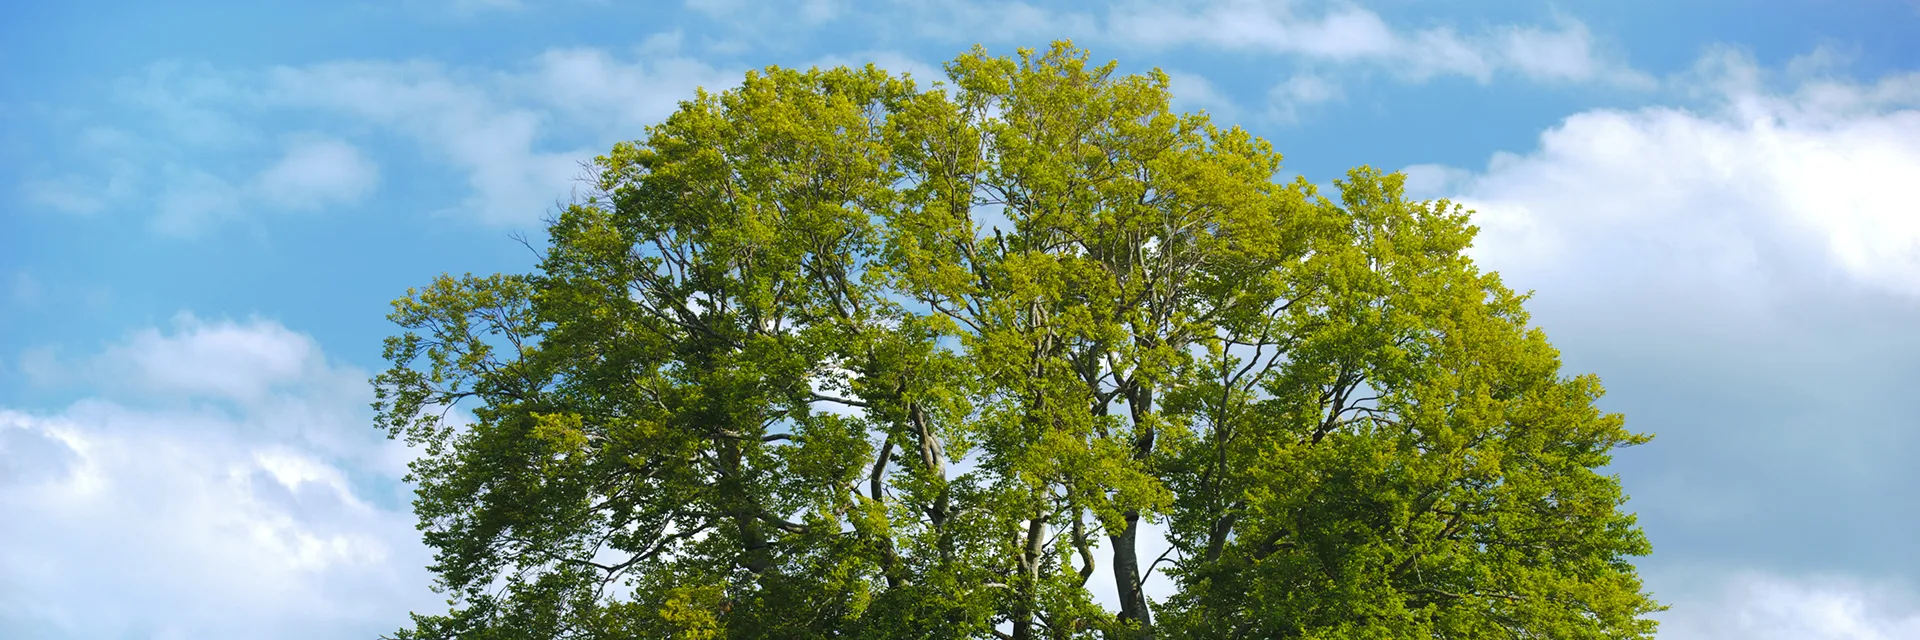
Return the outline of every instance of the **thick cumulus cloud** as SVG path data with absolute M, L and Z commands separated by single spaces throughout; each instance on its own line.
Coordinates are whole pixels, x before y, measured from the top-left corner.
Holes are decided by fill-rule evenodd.
M 1920 440 L 1911 408 L 1902 406 L 1920 372 L 1920 216 L 1908 184 L 1920 171 L 1920 73 L 1860 81 L 1820 75 L 1810 56 L 1780 74 L 1758 67 L 1742 54 L 1720 50 L 1676 83 L 1699 88 L 1699 106 L 1579 112 L 1544 133 L 1534 151 L 1497 154 L 1483 170 L 1430 166 L 1410 167 L 1409 187 L 1423 195 L 1452 197 L 1478 212 L 1477 258 L 1518 288 L 1535 290 L 1534 316 L 1562 348 L 1571 369 L 1599 372 L 1612 391 L 1604 406 L 1625 413 L 1631 426 L 1657 434 L 1650 446 L 1623 452 L 1616 464 L 1656 550 L 1646 562 L 1652 588 L 1674 609 L 1675 637 L 1909 638 L 1917 608 L 1912 598 L 1869 598 L 1852 586 L 1805 582 L 1804 575 L 1837 574 L 1911 590 L 1920 564 L 1910 533 L 1920 529 L 1920 512 L 1907 508 L 1920 477 L 1910 458 Z M 1741 604 L 1734 591 L 1797 604 L 1779 610 Z M 1664 577 L 1688 572 L 1720 578 L 1686 582 Z M 1775 624 L 1768 615 L 1788 616 L 1800 622 Z
M 1864 582 L 1848 578 L 1820 577 L 1793 579 L 1767 573 L 1739 572 L 1699 586 L 1697 598 L 1678 604 L 1664 618 L 1660 636 L 1664 640 L 1903 640 L 1920 637 L 1920 601 L 1908 587 L 1898 584 Z
M 328 362 L 310 338 L 269 321 L 206 321 L 183 314 L 170 329 L 139 331 L 99 353 L 70 364 L 71 382 L 95 388 L 98 394 L 51 413 L 0 407 L 0 578 L 0 637 L 303 638 L 367 637 L 397 628 L 408 611 L 443 607 L 428 589 L 427 553 L 418 540 L 401 482 L 407 451 L 368 427 L 366 373 Z
M 1482 174 L 1468 176 L 1443 168 L 1415 167 L 1422 181 L 1454 179 L 1462 199 L 1481 213 L 1483 255 L 1510 265 L 1578 272 L 1592 265 L 1571 259 L 1605 257 L 1577 246 L 1598 236 L 1636 236 L 1634 244 L 1659 252 L 1641 261 L 1645 265 L 1681 260 L 1691 268 L 1736 278 L 1754 268 L 1792 267 L 1780 276 L 1801 279 L 1833 278 L 1899 295 L 1920 296 L 1920 219 L 1907 192 L 1904 179 L 1920 173 L 1920 74 L 1889 77 L 1868 85 L 1828 79 L 1809 80 L 1787 94 L 1767 92 L 1753 76 L 1758 71 L 1736 54 L 1718 54 L 1711 67 L 1722 75 L 1719 103 L 1704 111 L 1673 108 L 1580 112 L 1542 135 L 1540 149 L 1528 155 L 1498 154 Z

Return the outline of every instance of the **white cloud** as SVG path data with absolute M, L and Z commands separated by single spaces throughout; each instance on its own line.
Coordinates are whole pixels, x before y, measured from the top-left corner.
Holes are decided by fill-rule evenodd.
M 1473 171 L 1437 164 L 1423 164 L 1405 167 L 1401 171 L 1405 177 L 1404 188 L 1410 197 L 1424 199 L 1440 198 L 1454 195 L 1459 187 L 1475 175 Z
M 809 23 L 821 23 L 834 19 L 844 8 L 834 0 L 804 0 L 800 10 L 800 15 L 803 20 Z
M 803 0 L 791 3 L 776 3 L 770 6 L 746 0 L 687 0 L 684 6 L 715 19 L 728 21 L 737 27 L 743 21 L 755 22 L 756 27 L 764 28 L 785 23 L 789 20 L 796 19 L 804 24 L 815 25 L 831 21 L 843 14 L 847 8 L 845 0 Z
M 1016 42 L 1025 47 L 1044 47 L 1046 40 L 1099 35 L 1100 28 L 1094 17 L 1084 13 L 1054 10 L 1019 1 L 929 0 L 923 2 L 883 3 L 866 14 L 872 25 L 889 30 L 900 29 L 920 38 L 972 44 Z M 905 13 L 890 10 L 904 6 Z
M 141 167 L 131 159 L 148 151 L 145 141 L 123 130 L 107 127 L 88 127 L 80 132 L 73 147 L 76 156 L 83 159 L 85 171 L 25 180 L 20 185 L 21 193 L 27 201 L 70 214 L 94 214 L 106 209 L 110 203 L 123 203 L 136 192 L 136 185 L 142 175 Z
M 49 387 L 65 383 L 67 373 L 61 363 L 57 349 L 51 346 L 41 346 L 25 349 L 20 356 L 17 367 L 20 372 L 35 387 Z
M 662 55 L 628 62 L 596 49 L 554 49 L 537 56 L 523 72 L 486 75 L 425 62 L 342 62 L 271 69 L 263 80 L 270 104 L 339 113 L 380 125 L 412 139 L 436 159 L 466 172 L 471 194 L 456 211 L 493 224 L 519 224 L 537 220 L 567 195 L 575 179 L 583 175 L 582 165 L 616 140 L 641 137 L 643 127 L 666 116 L 699 85 L 718 90 L 737 77 L 689 59 Z M 594 141 L 588 146 L 554 150 L 555 124 L 570 124 Z M 663 43 L 652 42 L 647 49 L 658 52 Z
M 232 107 L 252 101 L 254 92 L 206 63 L 169 60 L 150 65 L 139 75 L 124 78 L 117 83 L 116 98 L 140 107 L 156 126 L 151 131 L 154 137 L 193 148 L 237 148 L 253 143 L 260 138 L 260 131 Z
M 308 210 L 317 209 L 329 204 L 350 204 L 358 201 L 374 189 L 378 182 L 378 170 L 375 164 L 352 145 L 332 138 L 309 136 L 289 143 L 283 156 L 255 177 L 251 187 L 259 198 L 286 208 Z
M 26 271 L 16 271 L 12 277 L 11 288 L 11 293 L 15 302 L 24 306 L 30 306 L 38 303 L 42 295 L 42 289 L 39 281 Z
M 1344 93 L 1340 86 L 1322 76 L 1311 73 L 1298 73 L 1276 85 L 1270 90 L 1268 95 L 1271 114 L 1281 122 L 1292 122 L 1298 120 L 1300 108 L 1344 99 Z
M 1521 72 L 1536 77 L 1574 79 L 1585 79 L 1593 74 L 1593 66 L 1587 32 L 1582 28 L 1569 32 L 1550 32 L 1532 28 L 1512 30 L 1503 35 L 1504 52 Z
M 402 501 L 397 480 L 408 452 L 369 427 L 364 371 L 328 364 L 310 339 L 271 322 L 202 322 L 187 316 L 173 332 L 141 331 L 90 359 L 96 375 L 120 376 L 145 390 L 165 392 L 159 404 L 121 396 L 111 385 L 57 413 L 27 412 L 0 406 L 0 536 L 8 541 L 0 553 L 0 635 L 37 632 L 56 637 L 238 638 L 367 636 L 400 627 L 409 609 L 428 611 L 444 606 L 427 589 L 426 554 Z M 226 410 L 177 402 L 195 398 L 247 400 Z
M 1864 285 L 1920 296 L 1920 208 L 1913 207 L 1906 176 L 1920 175 L 1920 74 L 1890 77 L 1869 85 L 1833 80 L 1810 82 L 1787 94 L 1760 89 L 1752 65 L 1722 60 L 1711 64 L 1729 68 L 1713 81 L 1725 90 L 1717 106 L 1703 111 L 1658 107 L 1630 111 L 1598 110 L 1575 114 L 1540 136 L 1540 148 L 1524 155 L 1498 153 L 1484 170 L 1456 185 L 1458 198 L 1480 212 L 1480 254 L 1501 268 L 1608 269 L 1602 262 L 1626 257 L 1595 254 L 1601 248 L 1633 246 L 1639 265 L 1681 265 L 1738 279 L 1758 268 L 1799 272 L 1796 277 L 1816 277 L 1829 270 Z M 1802 266 L 1808 256 L 1823 258 Z
M 1314 74 L 1297 74 L 1275 87 L 1275 93 L 1290 102 L 1302 104 L 1315 104 L 1339 99 L 1342 95 L 1340 88 L 1326 79 Z
M 1741 572 L 1720 579 L 1718 583 L 1670 604 L 1674 607 L 1663 615 L 1660 636 L 1663 640 L 1906 640 L 1920 637 L 1920 604 L 1909 587 L 1894 583 L 1872 583 L 1846 578 L 1795 579 L 1767 573 Z
M 236 216 L 242 211 L 244 193 L 228 180 L 204 170 L 169 164 L 161 172 L 168 176 L 155 201 L 156 213 L 153 223 L 155 229 L 165 234 L 182 236 L 195 234 L 211 221 Z
M 1231 97 L 1226 95 L 1208 79 L 1203 76 L 1176 70 L 1164 70 L 1169 79 L 1169 89 L 1175 108 L 1182 110 L 1208 110 L 1219 122 L 1231 122 L 1237 120 L 1239 109 Z
M 681 52 L 685 39 L 684 34 L 679 28 L 672 30 L 653 34 L 643 39 L 640 45 L 636 46 L 634 51 L 638 55 L 644 57 L 651 57 L 677 54 Z
M 943 82 L 947 81 L 944 69 L 940 66 L 901 52 L 884 50 L 880 51 L 864 51 L 827 55 L 795 67 L 808 67 L 829 68 L 839 66 L 859 68 L 870 63 L 881 69 L 893 74 L 909 74 L 918 87 L 924 90 L 936 81 Z
M 535 58 L 531 71 L 512 80 L 513 90 L 531 96 L 570 122 L 585 124 L 602 136 L 640 137 L 641 130 L 670 114 L 681 101 L 692 99 L 698 87 L 716 91 L 739 82 L 739 73 L 724 71 L 665 48 L 678 45 L 677 34 L 668 41 L 650 40 L 639 48 L 653 52 L 648 58 L 629 62 L 618 59 L 604 50 L 585 48 L 547 50 Z
M 1107 18 L 1107 36 L 1121 42 L 1156 47 L 1197 47 L 1295 56 L 1309 60 L 1337 63 L 1371 63 L 1417 81 L 1437 75 L 1460 75 L 1488 83 L 1497 72 L 1510 72 L 1533 80 L 1606 83 L 1635 88 L 1651 88 L 1653 80 L 1598 50 L 1589 30 L 1580 21 L 1562 17 L 1555 28 L 1521 25 L 1503 25 L 1474 36 L 1464 36 L 1448 25 L 1416 30 L 1397 29 L 1373 11 L 1351 5 L 1337 5 L 1314 16 L 1296 11 L 1296 3 L 1235 0 L 1224 2 L 1194 3 L 1134 3 L 1114 10 Z
M 1214 3 L 1199 7 L 1164 4 L 1135 4 L 1110 14 L 1108 24 L 1112 36 L 1122 40 L 1153 46 L 1178 46 L 1198 44 L 1225 49 L 1242 49 L 1341 60 L 1387 57 L 1400 45 L 1391 28 L 1374 12 L 1352 6 L 1341 7 L 1315 18 L 1303 18 L 1294 14 L 1288 3 L 1236 2 Z
M 20 358 L 20 367 L 31 383 L 44 388 L 85 388 L 110 398 L 170 409 L 199 407 L 253 414 L 279 414 L 265 425 L 276 439 L 338 455 L 355 454 L 357 441 L 333 428 L 339 424 L 362 420 L 356 413 L 365 402 L 338 404 L 329 400 L 367 395 L 366 373 L 329 362 L 313 339 L 270 320 L 255 318 L 244 321 L 203 319 L 185 311 L 176 315 L 168 329 L 147 328 L 132 332 L 94 354 L 65 358 L 53 345 L 27 348 Z
M 93 214 L 105 208 L 106 204 L 104 199 L 90 193 L 81 177 L 73 175 L 66 175 L 58 178 L 30 180 L 22 183 L 20 189 L 23 196 L 27 201 L 63 212 L 75 214 Z
M 1784 69 L 1788 77 L 1804 81 L 1823 78 L 1832 72 L 1841 70 L 1853 62 L 1855 55 L 1852 50 L 1841 50 L 1826 46 L 1819 46 L 1807 53 L 1796 56 L 1788 61 Z
M 448 0 L 446 5 L 449 10 L 458 15 L 468 15 L 493 11 L 515 11 L 527 8 L 526 4 L 518 0 Z
M 1482 232 L 1471 254 L 1517 289 L 1538 291 L 1528 309 L 1564 352 L 1569 373 L 1596 371 L 1612 390 L 1602 406 L 1625 414 L 1630 427 L 1655 434 L 1652 444 L 1622 452 L 1615 462 L 1656 551 L 1642 567 L 1707 560 L 1738 566 L 1796 566 L 1843 573 L 1912 573 L 1920 561 L 1898 532 L 1914 530 L 1913 513 L 1887 509 L 1919 478 L 1904 455 L 1916 443 L 1909 409 L 1877 400 L 1908 394 L 1920 346 L 1911 329 L 1920 319 L 1920 211 L 1904 191 L 1920 168 L 1920 73 L 1866 81 L 1802 77 L 1787 86 L 1740 54 L 1717 50 L 1678 83 L 1700 87 L 1699 106 L 1585 111 L 1542 133 L 1536 149 L 1496 155 L 1478 171 L 1429 165 L 1409 168 L 1410 189 L 1422 196 L 1448 195 L 1474 209 Z M 1863 620 L 1907 620 L 1840 606 L 1816 589 L 1755 588 L 1752 599 L 1802 597 L 1802 601 L 1682 614 L 1699 603 L 1675 598 L 1677 622 L 1662 638 L 1912 637 L 1910 627 L 1734 620 L 1776 608 L 1801 617 L 1836 611 Z M 1659 580 L 1648 579 L 1656 594 L 1687 593 Z M 1765 627 L 1782 635 L 1745 635 Z
M 1501 60 L 1486 44 L 1473 42 L 1457 33 L 1453 28 L 1443 26 L 1421 31 L 1412 35 L 1405 46 L 1412 52 L 1403 62 L 1408 77 L 1421 80 L 1444 74 L 1464 76 L 1482 83 L 1490 82 Z
M 20 187 L 28 201 L 68 213 L 90 214 L 109 209 L 152 209 L 152 227 L 165 235 L 191 236 L 215 224 L 251 214 L 284 210 L 312 210 L 358 202 L 378 185 L 378 167 L 357 148 L 343 141 L 309 133 L 290 135 L 278 159 L 250 176 L 246 170 L 227 170 L 208 159 L 252 147 L 256 135 L 222 137 L 225 128 L 245 128 L 243 115 L 259 97 L 253 90 L 230 87 L 224 79 L 207 80 L 191 74 L 212 72 L 206 68 L 160 65 L 169 71 L 151 74 L 131 98 L 164 125 L 144 134 L 115 128 L 91 127 L 80 132 L 74 148 L 88 170 L 25 181 Z M 195 88 L 221 86 L 220 92 Z M 220 101 L 218 106 L 195 101 Z M 182 86 L 171 90 L 167 82 Z
M 133 333 L 125 342 L 106 349 L 92 364 L 98 382 L 123 385 L 160 395 L 246 401 L 260 400 L 276 387 L 305 379 L 325 369 L 318 347 L 311 339 L 264 319 L 253 319 L 243 324 L 230 321 L 204 321 L 187 312 L 176 316 L 171 335 L 152 328 Z
M 1659 83 L 1601 45 L 1582 21 L 1559 15 L 1551 26 L 1509 24 L 1491 26 L 1468 35 L 1447 24 L 1418 29 L 1397 27 L 1373 11 L 1352 4 L 1339 4 L 1314 12 L 1293 1 L 1230 0 L 1222 2 L 1127 3 L 1100 14 L 1048 10 L 1020 4 L 949 2 L 915 6 L 911 15 L 874 18 L 889 23 L 919 24 L 927 36 L 993 42 L 1066 37 L 1150 48 L 1200 48 L 1292 58 L 1298 71 L 1268 92 L 1267 115 L 1283 123 L 1297 120 L 1302 106 L 1342 99 L 1344 92 L 1328 73 L 1378 70 L 1407 81 L 1420 82 L 1439 76 L 1463 76 L 1485 84 L 1504 74 L 1546 83 L 1596 83 L 1632 89 L 1652 89 Z M 1182 91 L 1208 89 L 1197 75 L 1181 78 Z M 1052 30 L 1024 32 L 1033 25 L 1048 25 Z M 999 25 L 1020 15 L 1019 26 Z M 1224 100 L 1210 109 L 1225 113 Z
M 629 57 L 591 48 L 551 49 L 508 71 L 454 68 L 426 61 L 345 61 L 250 70 L 164 62 L 121 84 L 122 98 L 160 126 L 134 132 L 96 127 L 82 132 L 76 148 L 86 170 L 30 178 L 18 184 L 21 195 L 42 207 L 77 213 L 123 208 L 152 211 L 154 228 L 164 233 L 189 236 L 215 224 L 260 212 L 322 209 L 358 203 L 379 188 L 379 168 L 374 155 L 332 133 L 280 132 L 281 148 L 265 150 L 269 120 L 317 117 L 366 124 L 420 148 L 426 157 L 464 174 L 470 194 L 448 212 L 500 225 L 535 222 L 568 196 L 586 162 L 618 140 L 637 138 L 702 86 L 718 91 L 738 82 L 739 75 L 679 54 L 682 36 L 676 30 L 646 37 Z M 268 152 L 277 158 L 261 169 L 248 162 Z
M 588 150 L 565 152 L 536 151 L 543 115 L 530 109 L 505 105 L 483 86 L 456 81 L 448 71 L 432 63 L 340 62 L 303 67 L 277 67 L 266 75 L 268 100 L 290 107 L 316 109 L 341 113 L 394 129 L 426 148 L 435 158 L 467 172 L 471 195 L 458 207 L 460 212 L 488 222 L 503 223 L 538 219 L 564 194 L 569 180 L 580 174 L 579 161 L 592 157 Z

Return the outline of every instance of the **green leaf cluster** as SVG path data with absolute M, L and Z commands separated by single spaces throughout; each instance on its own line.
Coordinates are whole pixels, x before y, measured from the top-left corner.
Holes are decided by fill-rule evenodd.
M 558 214 L 536 273 L 439 279 L 397 301 L 376 403 L 380 425 L 418 448 L 416 511 L 451 613 L 417 616 L 398 638 L 1650 638 L 1657 606 L 1642 590 L 1629 559 L 1650 551 L 1606 466 L 1614 449 L 1647 440 L 1593 406 L 1602 389 L 1592 376 L 1568 377 L 1516 294 L 1465 257 L 1476 230 L 1458 205 L 1407 200 L 1400 175 L 1356 168 L 1329 199 L 1303 180 L 1275 182 L 1281 158 L 1262 138 L 1171 107 L 1164 73 L 1122 74 L 1064 43 L 1003 58 L 976 48 L 946 65 L 947 80 L 925 88 L 874 68 L 764 69 L 723 94 L 701 92 L 638 140 L 596 159 L 596 194 Z M 1168 554 L 1144 558 L 1140 538 L 1147 526 L 1167 531 Z M 1172 578 L 1174 593 L 1150 600 L 1140 587 L 1156 571 Z M 1114 593 L 1092 592 L 1099 571 Z

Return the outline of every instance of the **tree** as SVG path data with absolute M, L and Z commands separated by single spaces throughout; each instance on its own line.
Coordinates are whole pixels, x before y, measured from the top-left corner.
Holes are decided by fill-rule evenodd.
M 1337 203 L 1303 180 L 1275 183 L 1281 156 L 1248 132 L 1170 110 L 1165 74 L 1124 75 L 1064 43 L 1002 59 L 976 49 L 946 65 L 949 82 L 925 89 L 876 69 L 763 70 L 724 94 L 699 93 L 645 136 L 596 159 L 598 193 L 558 214 L 536 273 L 440 279 L 396 302 L 388 370 L 375 379 L 379 424 L 423 451 L 409 477 L 439 583 L 456 605 L 447 616 L 417 615 L 398 638 L 1079 638 L 1638 638 L 1651 636 L 1658 607 L 1642 590 L 1629 558 L 1649 552 L 1615 479 L 1601 473 L 1614 449 L 1647 441 L 1593 406 L 1602 389 L 1592 376 L 1568 377 L 1515 294 L 1464 256 L 1476 230 L 1458 205 L 1407 200 L 1399 176 L 1360 167 L 1340 182 Z M 1169 553 L 1145 558 L 1140 539 L 1148 525 L 1165 529 Z M 1156 570 L 1171 578 L 1174 592 L 1150 601 L 1142 584 Z M 1089 587 L 1104 570 L 1114 592 Z

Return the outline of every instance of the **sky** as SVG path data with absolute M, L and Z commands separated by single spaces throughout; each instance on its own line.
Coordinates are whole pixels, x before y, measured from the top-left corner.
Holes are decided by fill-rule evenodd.
M 1610 389 L 1601 405 L 1656 439 L 1620 452 L 1613 465 L 1655 550 L 1637 565 L 1664 612 L 1661 638 L 1680 640 L 1920 639 L 1920 331 L 1920 2 L 1913 0 L 1693 0 L 1575 3 L 1410 0 L 1031 4 L 990 0 L 627 3 L 587 0 L 390 0 L 124 3 L 13 0 L 0 7 L 0 638 L 366 638 L 398 628 L 408 611 L 440 611 L 401 477 L 410 453 L 372 428 L 367 377 L 378 370 L 389 302 L 440 273 L 527 272 L 536 258 L 516 240 L 573 193 L 584 161 L 660 120 L 698 88 L 727 89 L 751 68 L 874 63 L 925 82 L 941 78 L 941 64 L 977 43 L 1000 55 L 1065 37 L 1129 71 L 1166 70 L 1180 109 L 1203 110 L 1275 142 L 1288 172 L 1325 185 L 1357 165 L 1405 171 L 1415 196 L 1452 199 L 1476 210 L 1475 260 L 1533 296 L 1528 306 L 1573 373 L 1596 372 Z

